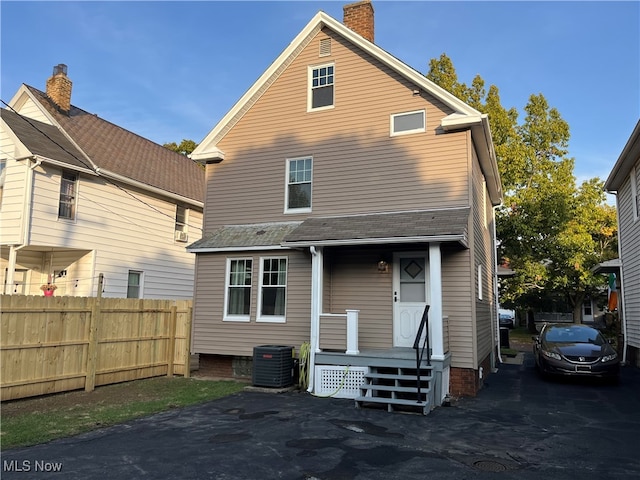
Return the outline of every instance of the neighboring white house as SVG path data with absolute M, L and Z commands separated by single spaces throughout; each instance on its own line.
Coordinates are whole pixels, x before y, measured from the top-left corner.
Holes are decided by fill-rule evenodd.
M 191 160 L 81 109 L 71 105 L 71 83 L 66 74 L 66 66 L 58 65 L 47 82 L 46 93 L 23 84 L 9 103 L 9 108 L 1 110 L 0 131 L 0 279 L 5 294 L 42 295 L 41 286 L 49 282 L 56 285 L 55 295 L 86 296 L 97 295 L 99 273 L 104 275 L 103 297 L 159 298 L 192 299 L 195 263 L 194 256 L 184 248 L 201 237 L 204 190 L 204 171 Z
M 616 195 L 616 201 L 618 216 L 618 233 L 622 294 L 621 303 L 625 344 L 624 359 L 640 367 L 640 190 L 640 120 L 636 125 L 629 139 L 605 183 L 605 190 Z

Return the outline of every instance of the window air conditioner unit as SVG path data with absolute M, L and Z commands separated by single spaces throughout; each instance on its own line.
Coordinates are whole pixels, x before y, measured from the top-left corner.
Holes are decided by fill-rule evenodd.
M 183 231 L 175 231 L 175 237 L 174 235 L 175 241 L 182 242 L 187 242 L 188 240 L 188 236 L 187 232 Z

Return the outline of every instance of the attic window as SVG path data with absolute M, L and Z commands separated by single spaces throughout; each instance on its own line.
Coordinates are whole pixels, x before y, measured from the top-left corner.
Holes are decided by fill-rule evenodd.
M 319 66 L 309 67 L 309 87 L 308 110 L 316 110 L 329 108 L 333 108 L 334 104 L 334 71 L 335 67 L 332 63 Z
M 408 112 L 397 114 L 392 114 L 390 118 L 390 135 L 392 136 L 401 135 L 424 132 L 426 131 L 425 124 L 426 126 L 426 113 L 423 109 L 419 111 Z
M 321 57 L 330 56 L 331 54 L 331 38 L 327 38 L 325 39 L 320 40 L 319 55 Z

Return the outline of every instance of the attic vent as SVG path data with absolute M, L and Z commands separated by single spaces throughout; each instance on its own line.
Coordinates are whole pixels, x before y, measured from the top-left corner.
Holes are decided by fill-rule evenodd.
M 330 56 L 331 54 L 331 38 L 328 38 L 320 40 L 320 44 L 319 55 L 321 57 Z

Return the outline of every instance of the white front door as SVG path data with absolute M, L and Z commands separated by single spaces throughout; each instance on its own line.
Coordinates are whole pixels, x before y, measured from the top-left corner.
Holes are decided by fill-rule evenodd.
M 412 347 L 418 330 L 424 309 L 429 300 L 428 280 L 429 276 L 428 254 L 424 252 L 394 253 L 393 284 L 394 316 L 393 325 L 394 347 Z

